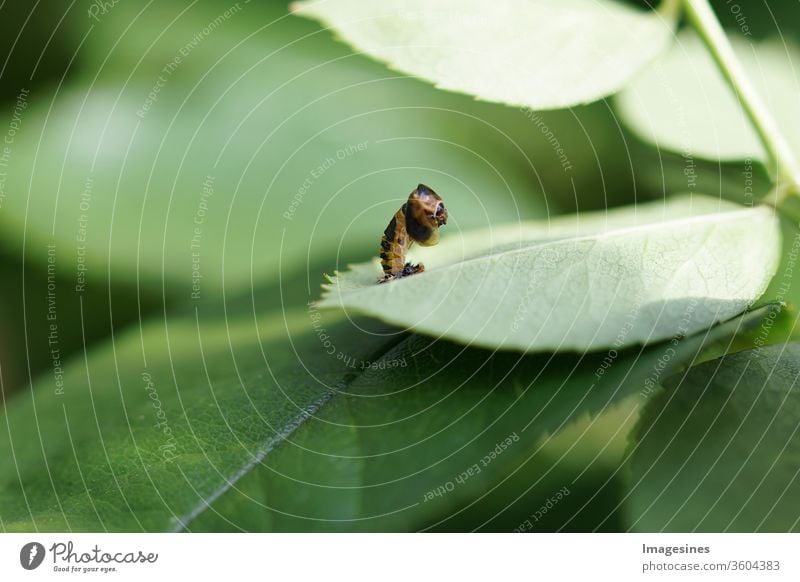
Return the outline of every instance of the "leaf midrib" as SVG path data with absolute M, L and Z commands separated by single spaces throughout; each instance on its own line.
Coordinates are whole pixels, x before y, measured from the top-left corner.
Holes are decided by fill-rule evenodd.
M 489 253 L 464 259 L 456 263 L 444 265 L 435 271 L 440 272 L 447 272 L 480 261 L 498 260 L 505 257 L 529 252 L 532 247 L 543 249 L 562 244 L 566 241 L 578 243 L 583 242 L 599 242 L 625 236 L 632 232 L 645 233 L 669 226 L 683 226 L 705 221 L 712 217 L 720 217 L 725 221 L 732 221 L 741 220 L 743 216 L 757 212 L 763 214 L 767 207 L 759 206 L 755 208 L 746 208 L 687 217 L 641 225 L 636 225 L 618 228 L 608 231 L 579 236 L 570 236 L 546 240 L 520 241 L 523 246 L 494 253 Z M 333 306 L 323 304 L 325 300 L 329 299 L 335 287 L 335 283 L 331 285 L 322 285 L 325 292 L 322 298 L 314 303 L 323 309 Z M 354 288 L 347 291 L 347 295 L 355 295 L 371 291 L 374 286 L 364 286 L 359 288 Z M 334 281 L 339 278 L 341 273 L 337 272 Z M 402 283 L 402 279 L 392 284 Z
M 282 430 L 268 439 L 232 476 L 226 478 L 224 483 L 180 516 L 173 515 L 170 519 L 173 525 L 170 531 L 176 533 L 188 530 L 188 526 L 217 500 L 233 488 L 243 478 L 250 474 L 252 470 L 262 462 L 310 419 L 316 418 L 317 414 L 336 397 L 341 395 L 341 389 L 350 385 L 361 377 L 365 371 L 346 372 L 336 387 L 330 388 L 284 426 Z M 370 361 L 375 361 L 408 340 L 409 334 L 399 334 L 367 356 Z

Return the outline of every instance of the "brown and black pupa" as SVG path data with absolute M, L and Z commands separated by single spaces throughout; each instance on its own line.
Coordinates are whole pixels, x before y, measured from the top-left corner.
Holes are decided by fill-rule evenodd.
M 423 264 L 412 265 L 406 261 L 406 253 L 410 246 L 415 242 L 423 246 L 433 246 L 439 242 L 439 227 L 447 223 L 448 213 L 440 196 L 430 188 L 420 183 L 387 225 L 381 240 L 380 258 L 384 276 L 377 282 L 381 283 L 425 271 Z

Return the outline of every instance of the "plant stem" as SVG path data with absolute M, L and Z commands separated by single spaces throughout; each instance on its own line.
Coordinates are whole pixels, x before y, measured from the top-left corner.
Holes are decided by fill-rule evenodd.
M 776 206 L 782 202 L 784 197 L 793 194 L 800 194 L 800 169 L 793 153 L 764 103 L 750 82 L 733 50 L 727 37 L 707 0 L 683 0 L 689 20 L 704 42 L 727 81 L 742 105 L 768 154 L 775 173 L 777 199 L 769 201 Z

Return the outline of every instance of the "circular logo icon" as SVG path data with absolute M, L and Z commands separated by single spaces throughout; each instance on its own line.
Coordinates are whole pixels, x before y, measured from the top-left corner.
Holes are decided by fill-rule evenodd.
M 45 557 L 45 549 L 43 545 L 37 542 L 29 542 L 23 546 L 20 552 L 20 562 L 23 568 L 27 570 L 32 570 L 41 565 Z

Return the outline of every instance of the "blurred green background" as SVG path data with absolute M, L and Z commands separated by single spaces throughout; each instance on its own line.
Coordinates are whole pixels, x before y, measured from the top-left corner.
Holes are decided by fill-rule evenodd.
M 0 216 L 2 287 L 0 300 L 2 383 L 5 397 L 25 386 L 51 361 L 46 339 L 47 243 L 75 239 L 81 214 L 88 214 L 85 292 L 75 293 L 77 250 L 62 246 L 56 266 L 63 357 L 166 305 L 184 302 L 179 289 L 191 288 L 191 250 L 187 249 L 208 169 L 216 165 L 213 206 L 203 230 L 207 297 L 220 289 L 221 265 L 225 259 L 227 288 L 235 293 L 249 283 L 252 265 L 254 284 L 275 280 L 282 228 L 286 227 L 283 273 L 313 273 L 306 292 L 290 295 L 297 305 L 317 296 L 316 273 L 370 257 L 375 230 L 415 182 L 428 180 L 451 197 L 468 189 L 456 218 L 459 229 L 498 219 L 530 218 L 622 204 L 663 196 L 663 189 L 681 190 L 683 161 L 673 153 L 653 151 L 624 130 L 607 101 L 561 111 L 529 113 L 435 90 L 429 84 L 396 75 L 338 42 L 312 22 L 288 15 L 284 1 L 223 4 L 207 1 L 135 4 L 46 0 L 30 4 L 5 2 L 0 9 L 2 118 L 10 124 L 18 94 L 30 91 L 8 165 Z M 743 14 L 754 36 L 799 34 L 800 3 L 745 0 L 734 10 L 724 0 L 714 3 L 720 20 L 732 31 L 741 31 L 736 15 Z M 700 191 L 710 194 L 742 190 L 737 169 L 706 162 L 698 170 Z M 331 167 L 321 184 L 309 173 L 341 149 L 360 145 L 365 149 Z M 279 220 L 309 177 L 312 182 L 292 221 Z M 550 129 L 568 156 L 571 170 L 563 171 L 545 131 Z M 198 42 L 197 33 L 233 6 L 232 14 Z M 353 204 L 361 209 L 356 222 L 344 225 L 336 219 Z M 164 81 L 144 118 L 136 117 L 161 77 Z M 83 213 L 79 204 L 91 178 L 90 211 Z M 187 55 L 180 64 L 163 72 L 183 50 Z
M 163 318 L 166 311 L 220 315 L 302 306 L 317 298 L 322 274 L 374 256 L 384 223 L 418 181 L 428 183 L 447 196 L 454 230 L 633 203 L 686 189 L 682 158 L 642 143 L 621 125 L 610 100 L 571 109 L 533 113 L 436 90 L 425 82 L 402 76 L 351 50 L 315 23 L 289 15 L 285 2 L 103 2 L 45 0 L 32 3 L 5 2 L 0 5 L 2 134 L 13 136 L 0 199 L 0 375 L 5 401 L 53 365 L 47 289 L 57 289 L 59 356 L 63 361 L 148 318 Z M 539 525 L 544 531 L 570 520 L 568 529 L 620 529 L 621 517 L 607 510 L 620 495 L 619 476 L 612 471 L 625 444 L 620 426 L 629 420 L 624 409 L 591 428 L 608 446 L 587 472 L 587 452 L 565 446 L 569 434 L 550 443 L 532 470 L 541 473 L 558 460 L 560 474 L 527 493 L 519 503 L 530 505 L 505 518 L 495 510 L 528 486 L 525 471 L 493 493 L 494 497 L 459 514 L 445 529 L 471 529 L 492 518 L 490 529 L 510 530 L 571 472 L 579 478 L 570 496 Z M 754 36 L 800 36 L 800 2 L 737 1 Z M 699 162 L 697 191 L 736 199 L 743 190 L 740 165 Z M 716 0 L 717 14 L 732 33 L 743 32 L 729 1 Z M 552 139 L 567 153 L 569 169 L 560 162 Z M 766 189 L 765 176 L 757 176 L 756 193 Z M 797 227 L 785 225 L 789 242 Z

